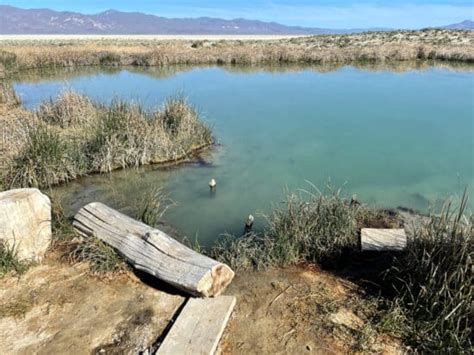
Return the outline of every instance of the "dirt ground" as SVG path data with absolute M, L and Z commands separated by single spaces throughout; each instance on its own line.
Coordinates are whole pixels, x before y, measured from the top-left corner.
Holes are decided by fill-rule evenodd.
M 361 291 L 356 285 L 313 267 L 292 267 L 261 272 L 251 272 L 238 275 L 225 293 L 237 296 L 237 304 L 220 344 L 220 354 L 298 354 L 313 353 L 330 354 L 375 352 L 385 354 L 397 354 L 405 352 L 397 340 L 378 335 L 367 321 L 367 316 L 374 306 L 368 303 Z
M 146 350 L 163 331 L 185 298 L 179 295 L 159 291 L 141 282 L 131 273 L 114 275 L 108 278 L 101 279 L 87 275 L 87 265 L 72 266 L 48 260 L 45 264 L 31 268 L 28 272 L 20 277 L 5 277 L 0 284 L 0 354 L 64 354 L 119 353 L 135 353 Z
M 160 283 L 151 284 L 149 278 L 140 279 L 130 271 L 101 278 L 90 276 L 86 265 L 73 266 L 48 258 L 44 264 L 34 267 L 20 277 L 5 277 L 0 284 L 0 354 L 61 354 L 124 353 L 131 354 L 148 349 L 163 336 L 186 298 Z M 268 354 L 341 353 L 374 352 L 388 354 L 403 353 L 403 348 L 396 340 L 380 336 L 369 326 L 366 318 L 373 306 L 365 299 L 357 286 L 336 276 L 312 267 L 292 267 L 258 272 L 239 273 L 225 293 L 237 296 L 237 305 L 220 343 L 219 354 Z

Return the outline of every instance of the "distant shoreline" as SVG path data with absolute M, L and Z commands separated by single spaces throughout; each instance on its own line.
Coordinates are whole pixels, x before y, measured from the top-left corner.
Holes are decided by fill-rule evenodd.
M 275 35 L 246 35 L 242 34 L 230 35 L 200 34 L 196 35 L 190 34 L 161 34 L 153 35 L 145 34 L 141 35 L 119 34 L 115 35 L 93 34 L 18 34 L 6 35 L 2 34 L 0 37 L 0 41 L 24 41 L 37 40 L 41 41 L 60 40 L 94 40 L 109 39 L 132 40 L 270 40 L 287 39 L 313 36 L 315 35 L 293 35 L 289 34 Z
M 189 65 L 210 65 L 325 64 L 378 63 L 416 61 L 438 61 L 462 63 L 474 63 L 474 32 L 451 30 L 438 30 L 430 29 L 419 31 L 373 32 L 344 35 L 291 36 L 217 35 L 174 35 L 168 36 L 130 35 L 0 35 L 0 78 L 6 78 L 17 72 L 27 69 L 94 66 L 164 66 L 184 64 Z

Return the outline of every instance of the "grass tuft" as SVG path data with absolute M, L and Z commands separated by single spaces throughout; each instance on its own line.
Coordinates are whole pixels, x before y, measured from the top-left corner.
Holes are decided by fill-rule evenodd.
M 15 272 L 15 273 L 20 275 L 24 273 L 28 268 L 28 264 L 22 261 L 19 261 L 15 249 L 6 245 L 0 240 L 0 278 L 6 275 L 11 272 Z
M 92 121 L 96 118 L 97 110 L 92 101 L 86 96 L 69 90 L 63 92 L 54 99 L 52 98 L 42 103 L 37 111 L 37 115 L 40 120 L 48 124 L 60 126 L 62 128 L 84 126 L 87 121 Z
M 368 350 L 375 329 L 403 339 L 405 343 L 422 352 L 431 353 L 444 352 L 453 353 L 472 352 L 474 348 L 472 343 L 474 291 L 473 267 L 474 253 L 474 216 L 465 214 L 467 198 L 465 193 L 458 209 L 453 209 L 452 204 L 447 203 L 441 214 L 432 216 L 425 224 L 421 223 L 408 243 L 406 251 L 388 255 L 389 264 L 373 265 L 381 270 L 372 286 L 380 285 L 379 293 L 385 297 L 380 302 L 371 322 L 360 332 L 356 351 Z M 363 227 L 396 228 L 403 225 L 396 213 L 389 211 L 372 211 L 363 206 L 353 206 L 340 197 L 339 191 L 332 191 L 326 196 L 319 193 L 290 194 L 283 207 L 277 208 L 268 218 L 268 227 L 261 232 L 248 234 L 238 238 L 226 235 L 210 251 L 211 256 L 229 265 L 236 270 L 255 269 L 271 266 L 281 266 L 303 262 L 317 263 L 327 266 L 338 266 L 339 259 L 350 257 L 357 247 L 357 230 Z
M 88 262 L 92 273 L 102 274 L 104 273 L 117 272 L 125 269 L 126 265 L 122 257 L 110 246 L 98 239 L 94 238 L 88 238 L 87 240 L 76 245 L 76 246 L 69 255 L 71 261 L 76 262 Z
M 284 203 L 284 207 L 276 208 L 271 215 L 267 217 L 268 226 L 263 232 L 256 234 L 249 234 L 239 238 L 228 236 L 217 242 L 210 252 L 212 256 L 238 270 L 252 266 L 258 268 L 270 266 L 281 266 L 303 262 L 320 263 L 332 263 L 337 261 L 344 251 L 351 251 L 357 249 L 356 217 L 358 209 L 352 206 L 340 196 L 340 191 L 330 191 L 330 195 L 325 195 L 317 191 L 313 192 L 303 191 L 298 194 L 290 194 Z
M 423 352 L 437 352 L 441 351 L 456 353 L 473 350 L 472 333 L 474 322 L 474 312 L 472 307 L 474 303 L 474 278 L 473 269 L 474 249 L 474 217 L 465 215 L 468 195 L 464 194 L 460 206 L 456 211 L 448 201 L 440 215 L 431 217 L 429 222 L 419 228 L 407 247 L 407 252 L 395 258 L 394 264 L 386 274 L 386 282 L 393 287 L 396 293 L 395 303 L 403 308 L 410 325 L 405 340 Z
M 136 215 L 136 219 L 148 225 L 153 227 L 157 227 L 162 218 L 169 208 L 175 204 L 164 191 L 160 186 L 159 188 L 152 188 L 145 192 L 141 198 L 138 203 Z
M 16 157 L 10 162 L 7 173 L 5 177 L 6 185 L 11 188 L 16 186 L 23 187 L 36 187 L 51 186 L 74 179 L 84 173 L 86 165 L 84 158 L 81 154 L 80 149 L 74 141 L 68 141 L 55 131 L 47 126 L 41 124 L 27 127 L 27 139 L 25 144 Z

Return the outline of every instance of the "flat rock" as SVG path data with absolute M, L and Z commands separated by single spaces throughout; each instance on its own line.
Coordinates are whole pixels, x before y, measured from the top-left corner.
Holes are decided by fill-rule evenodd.
M 40 265 L 32 268 L 20 278 L 6 277 L 0 284 L 0 354 L 85 354 L 98 353 L 135 354 L 149 348 L 162 333 L 185 298 L 159 290 L 145 284 L 129 273 L 116 275 L 106 278 L 90 277 L 87 272 L 87 265 L 71 266 L 48 260 L 48 264 Z
M 9 248 L 14 249 L 19 260 L 41 261 L 46 251 L 50 245 L 52 236 L 51 225 L 51 206 L 50 199 L 37 189 L 31 188 L 25 189 L 16 189 L 3 192 L 0 193 L 0 240 Z

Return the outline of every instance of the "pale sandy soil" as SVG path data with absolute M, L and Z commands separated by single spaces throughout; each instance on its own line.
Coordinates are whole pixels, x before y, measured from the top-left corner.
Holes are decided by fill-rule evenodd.
M 56 260 L 48 259 L 43 265 L 34 267 L 20 277 L 7 276 L 0 281 L 0 354 L 30 353 L 49 354 L 134 353 L 145 350 L 160 339 L 186 298 L 167 286 L 148 277 L 139 279 L 130 271 L 99 278 L 89 275 L 85 265 L 72 266 Z M 309 267 L 289 267 L 265 271 L 238 273 L 234 281 L 225 293 L 238 297 L 236 307 L 219 346 L 220 354 L 250 354 L 361 353 L 374 352 L 386 354 L 398 354 L 404 351 L 398 340 L 379 335 L 366 327 L 368 323 L 367 315 L 371 307 L 357 286 L 337 276 Z
M 130 354 L 146 350 L 163 331 L 185 298 L 180 295 L 160 291 L 140 281 L 131 274 L 114 275 L 108 279 L 92 277 L 87 274 L 87 266 L 73 266 L 49 260 L 43 265 L 34 267 L 20 277 L 6 277 L 0 281 L 0 354 L 89 354 L 101 351 Z

